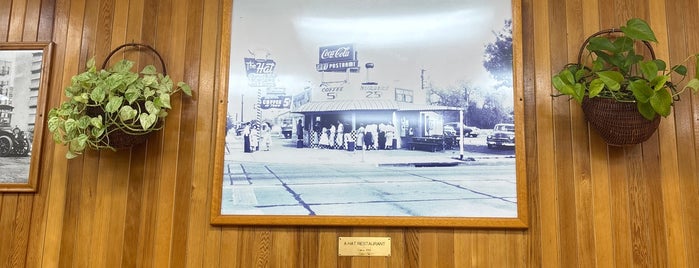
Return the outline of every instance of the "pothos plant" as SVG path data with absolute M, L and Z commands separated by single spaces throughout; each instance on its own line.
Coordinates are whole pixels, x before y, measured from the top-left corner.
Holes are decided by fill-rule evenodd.
M 627 21 L 625 26 L 620 27 L 621 35 L 617 36 L 612 35 L 596 36 L 589 39 L 586 47 L 588 57 L 593 58 L 588 66 L 580 62 L 567 64 L 561 71 L 553 76 L 552 81 L 555 88 L 563 95 L 568 95 L 582 104 L 584 97 L 591 98 L 599 97 L 613 99 L 620 102 L 635 102 L 639 112 L 646 119 L 653 120 L 658 114 L 665 117 L 670 114 L 672 104 L 685 89 L 690 88 L 695 92 L 699 89 L 699 53 L 688 57 L 683 62 L 668 69 L 666 62 L 660 59 L 646 59 L 636 52 L 637 44 L 641 42 L 658 42 L 654 33 L 645 20 L 634 18 Z M 684 64 L 693 58 L 696 62 L 693 77 L 682 87 L 677 86 L 686 79 L 688 70 Z M 677 75 L 678 80 L 670 80 L 673 73 Z
M 115 149 L 110 142 L 112 132 L 121 132 L 131 135 L 143 135 L 162 128 L 164 124 L 158 123 L 168 115 L 168 111 L 171 107 L 170 99 L 171 95 L 181 90 L 188 96 L 192 95 L 190 86 L 183 82 L 178 82 L 176 88 L 170 77 L 158 72 L 153 65 L 147 65 L 139 73 L 131 72 L 134 62 L 125 59 L 120 61 L 107 70 L 97 70 L 94 58 L 88 61 L 86 65 L 86 71 L 72 77 L 70 85 L 65 88 L 65 95 L 69 98 L 58 107 L 51 109 L 49 113 L 48 126 L 53 135 L 54 142 L 69 146 L 66 158 L 70 159 L 82 154 L 86 148 L 99 149 Z

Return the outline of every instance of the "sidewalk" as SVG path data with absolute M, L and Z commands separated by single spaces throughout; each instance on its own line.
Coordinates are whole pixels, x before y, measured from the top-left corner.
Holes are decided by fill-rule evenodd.
M 432 152 L 402 149 L 388 150 L 358 150 L 352 151 L 335 149 L 305 148 L 296 148 L 296 139 L 274 139 L 272 146 L 269 151 L 265 151 L 265 146 L 261 146 L 260 150 L 252 153 L 244 153 L 242 146 L 242 136 L 228 136 L 227 142 L 230 153 L 225 155 L 225 160 L 239 162 L 292 163 L 307 164 L 315 163 L 334 164 L 348 164 L 359 165 L 363 164 L 375 166 L 395 165 L 416 166 L 439 166 L 493 164 L 506 162 L 507 163 L 514 163 L 514 154 L 491 154 L 465 151 L 461 161 L 459 150 L 451 150 Z

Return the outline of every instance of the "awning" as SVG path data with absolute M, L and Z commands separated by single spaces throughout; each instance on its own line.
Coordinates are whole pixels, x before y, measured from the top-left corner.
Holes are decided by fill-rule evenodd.
M 454 107 L 408 103 L 400 102 L 389 100 L 338 100 L 336 101 L 325 101 L 309 102 L 292 110 L 292 112 L 297 113 L 326 112 L 351 111 L 457 111 L 462 109 L 458 107 Z

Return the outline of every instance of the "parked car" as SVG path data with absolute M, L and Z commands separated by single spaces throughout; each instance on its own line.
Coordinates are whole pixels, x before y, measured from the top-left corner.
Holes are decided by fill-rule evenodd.
M 457 122 L 451 122 L 444 124 L 445 128 L 448 126 L 455 130 L 455 136 L 460 136 L 461 126 L 462 125 L 463 125 L 464 135 L 462 136 L 467 137 L 476 137 L 480 134 L 480 129 L 474 126 L 467 126 L 464 124 Z
M 444 125 L 443 128 L 443 134 L 446 136 L 457 136 L 457 132 L 458 133 L 452 126 L 448 125 Z
M 16 127 L 13 129 L 0 129 L 0 157 L 15 156 L 28 156 L 31 149 L 31 141 L 27 136 L 25 132 Z
M 514 124 L 496 124 L 491 134 L 487 136 L 487 144 L 488 148 L 505 147 L 515 147 L 515 131 Z

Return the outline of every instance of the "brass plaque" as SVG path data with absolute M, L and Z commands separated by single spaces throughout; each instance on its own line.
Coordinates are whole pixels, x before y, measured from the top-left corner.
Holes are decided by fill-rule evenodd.
M 338 256 L 391 256 L 391 237 L 339 237 L 338 242 Z

